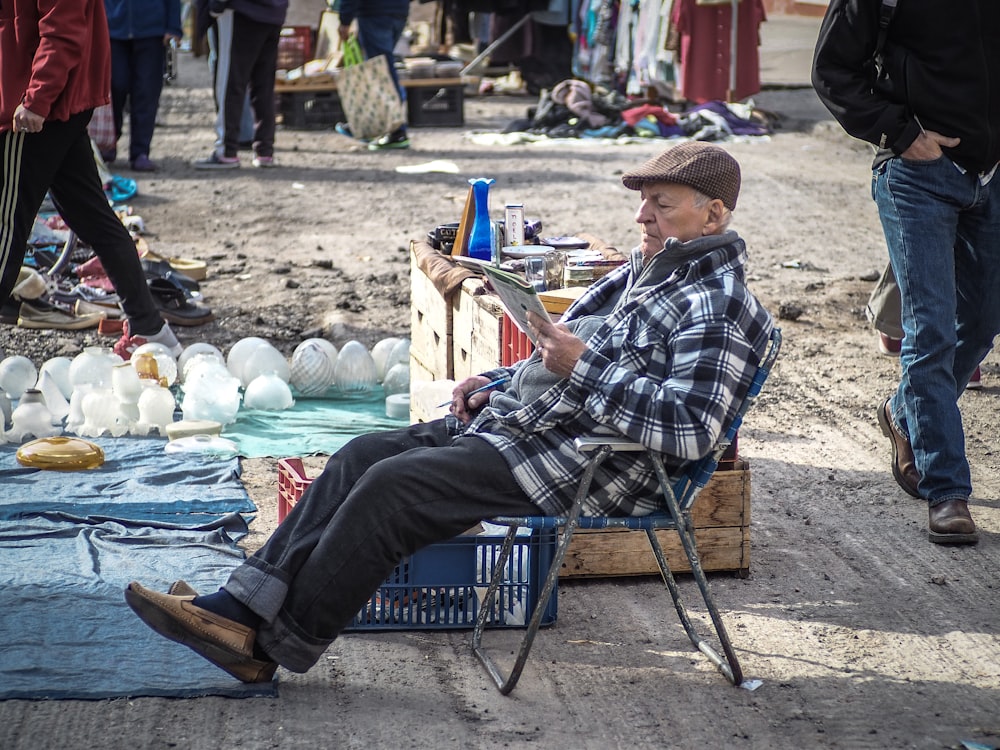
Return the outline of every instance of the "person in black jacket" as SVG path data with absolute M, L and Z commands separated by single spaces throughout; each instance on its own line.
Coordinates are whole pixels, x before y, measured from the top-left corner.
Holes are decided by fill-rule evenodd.
M 906 492 L 929 503 L 929 541 L 945 544 L 971 544 L 979 539 L 967 504 L 972 490 L 958 398 L 1000 330 L 1000 102 L 1000 5 L 994 0 L 959 0 L 946 4 L 929 0 L 831 0 L 819 32 L 811 76 L 816 93 L 848 133 L 875 146 L 872 188 L 901 295 L 903 332 L 901 381 L 896 392 L 880 406 L 877 416 L 883 433 L 891 440 L 893 477 Z
M 239 151 L 241 122 L 248 90 L 255 121 L 253 167 L 275 167 L 274 148 L 276 121 L 274 88 L 280 34 L 288 8 L 288 0 L 207 0 L 207 8 L 214 21 L 218 55 L 214 78 L 214 90 L 219 121 L 223 123 L 223 145 L 215 148 L 208 157 L 194 162 L 196 169 L 231 169 L 240 167 Z

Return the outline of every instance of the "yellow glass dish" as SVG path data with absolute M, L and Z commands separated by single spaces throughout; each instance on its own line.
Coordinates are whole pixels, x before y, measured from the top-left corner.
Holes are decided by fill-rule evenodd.
M 59 436 L 36 439 L 24 444 L 16 451 L 16 459 L 22 465 L 30 468 L 66 471 L 92 469 L 101 466 L 105 460 L 104 452 L 98 445 L 79 438 Z

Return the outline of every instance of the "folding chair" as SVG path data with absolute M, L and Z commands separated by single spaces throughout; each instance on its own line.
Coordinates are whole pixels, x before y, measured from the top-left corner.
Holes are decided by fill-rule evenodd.
M 768 350 L 733 421 L 710 453 L 692 464 L 680 479 L 672 484 L 659 454 L 648 451 L 659 482 L 664 508 L 652 514 L 633 517 L 598 517 L 581 515 L 582 508 L 596 470 L 611 453 L 621 451 L 647 451 L 643 445 L 624 439 L 608 438 L 578 438 L 575 442 L 577 451 L 591 456 L 569 513 L 563 516 L 498 517 L 491 522 L 509 527 L 483 602 L 493 602 L 498 588 L 503 580 L 504 567 L 519 528 L 544 529 L 563 528 L 552 563 L 510 672 L 505 677 L 481 643 L 490 608 L 485 604 L 479 610 L 473 633 L 472 649 L 503 695 L 509 694 L 517 684 L 549 600 L 555 588 L 562 563 L 575 529 L 620 528 L 645 531 L 665 584 L 671 595 L 679 618 L 693 645 L 711 661 L 734 686 L 743 683 L 743 673 L 713 598 L 696 548 L 691 510 L 701 490 L 709 481 L 726 449 L 731 445 L 747 411 L 760 392 L 778 355 L 781 344 L 781 331 L 776 328 L 772 333 Z M 680 598 L 680 593 L 656 533 L 657 529 L 672 529 L 678 534 L 725 658 L 697 633 Z

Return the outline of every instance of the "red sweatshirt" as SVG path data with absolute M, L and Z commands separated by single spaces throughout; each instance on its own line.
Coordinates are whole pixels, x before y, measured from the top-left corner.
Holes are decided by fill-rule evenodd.
M 49 120 L 65 121 L 75 114 L 110 102 L 110 44 L 103 0 L 0 0 L 0 130 L 11 129 L 14 110 L 22 102 L 28 110 Z

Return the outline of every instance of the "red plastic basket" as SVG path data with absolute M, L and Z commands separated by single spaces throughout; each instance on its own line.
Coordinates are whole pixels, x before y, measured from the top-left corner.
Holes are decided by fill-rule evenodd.
M 300 67 L 312 58 L 312 29 L 308 26 L 286 26 L 281 29 L 279 38 L 277 62 L 276 69 L 291 70 Z
M 501 366 L 507 367 L 528 357 L 533 351 L 534 347 L 527 335 L 520 331 L 505 311 L 501 323 Z
M 278 506 L 277 510 L 279 523 L 283 520 L 313 480 L 305 476 L 303 461 L 299 458 L 284 458 L 277 461 L 278 471 Z

